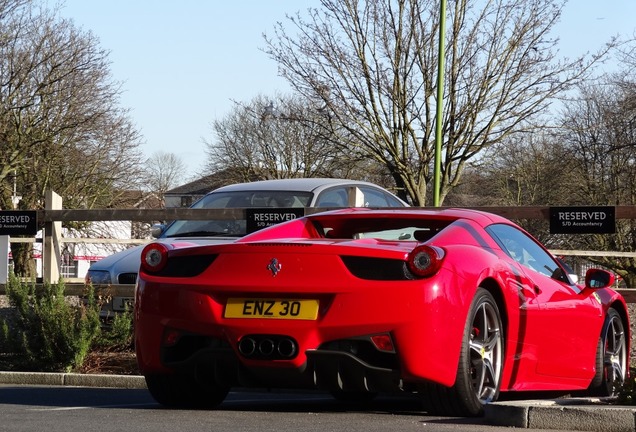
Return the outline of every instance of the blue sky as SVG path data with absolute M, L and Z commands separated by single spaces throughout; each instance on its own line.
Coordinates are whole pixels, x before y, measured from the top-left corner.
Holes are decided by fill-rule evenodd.
M 204 138 L 212 139 L 211 122 L 226 116 L 232 109 L 234 101 L 245 102 L 260 94 L 265 95 L 289 92 L 289 86 L 277 74 L 277 65 L 261 50 L 264 46 L 263 33 L 271 34 L 276 21 L 285 21 L 285 14 L 319 6 L 319 0 L 159 0 L 62 0 L 61 16 L 73 19 L 77 26 L 90 31 L 99 38 L 101 47 L 110 51 L 111 68 L 114 79 L 123 82 L 122 106 L 131 110 L 130 116 L 144 137 L 143 153 L 148 157 L 157 151 L 176 153 L 188 167 L 187 179 L 201 170 L 205 157 Z M 635 32 L 636 0 L 615 0 L 610 7 L 600 0 L 570 0 L 555 33 L 561 40 L 561 53 L 570 57 L 599 49 L 613 35 L 631 36 Z

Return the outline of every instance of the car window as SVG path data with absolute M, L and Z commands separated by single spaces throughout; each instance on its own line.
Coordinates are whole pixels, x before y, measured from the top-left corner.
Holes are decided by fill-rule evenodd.
M 284 191 L 234 191 L 230 192 L 214 192 L 207 195 L 192 205 L 192 208 L 208 208 L 212 209 L 231 208 L 267 208 L 271 207 L 282 208 L 298 208 L 307 207 L 314 195 L 310 192 Z M 228 220 L 190 220 L 186 221 L 182 220 L 173 222 L 160 237 L 169 237 L 189 235 L 194 236 L 242 236 L 246 234 L 246 220 Z
M 404 205 L 398 200 L 394 197 L 380 190 L 377 190 L 373 188 L 363 186 L 360 188 L 364 195 L 365 207 L 400 207 Z
M 397 229 L 391 229 L 354 233 L 352 237 L 355 239 L 369 238 L 385 240 L 404 241 L 422 241 L 421 233 L 426 233 L 427 237 L 430 230 L 424 230 L 418 227 L 407 226 Z
M 486 229 L 493 238 L 509 256 L 522 265 L 549 277 L 567 283 L 571 283 L 567 275 L 551 254 L 546 251 L 533 239 L 517 228 L 506 224 L 495 224 L 490 226 Z
M 309 192 L 281 191 L 235 191 L 233 192 L 226 192 L 210 193 L 194 204 L 191 208 L 249 208 L 272 207 L 307 207 L 313 194 Z
M 386 217 L 368 217 L 345 218 L 326 214 L 319 216 L 314 216 L 312 220 L 318 231 L 322 231 L 327 238 L 342 239 L 360 239 L 369 238 L 387 240 L 425 242 L 430 240 L 454 221 L 450 219 L 435 219 L 406 217 L 408 218 Z
M 357 186 L 360 191 L 363 195 L 364 201 L 364 207 L 404 207 L 403 203 L 391 194 L 378 189 L 366 186 Z M 329 189 L 322 192 L 317 198 L 315 207 L 349 207 L 348 191 L 352 186 L 344 186 Z
M 315 203 L 315 207 L 348 207 L 348 195 L 347 188 L 343 187 L 336 187 L 324 191 L 319 194 Z

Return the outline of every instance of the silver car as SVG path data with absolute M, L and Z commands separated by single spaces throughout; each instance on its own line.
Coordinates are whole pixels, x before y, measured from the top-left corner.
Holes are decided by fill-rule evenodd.
M 286 219 L 301 216 L 306 207 L 328 208 L 347 207 L 403 207 L 409 205 L 390 192 L 372 183 L 352 180 L 323 178 L 292 179 L 270 180 L 236 184 L 219 188 L 209 193 L 192 205 L 192 208 L 246 208 L 247 220 L 178 220 L 166 225 L 153 226 L 152 235 L 160 241 L 164 239 L 185 238 L 196 243 L 203 243 L 231 241 L 248 233 Z M 86 280 L 95 286 L 135 284 L 143 245 L 134 247 L 104 258 L 92 264 L 87 273 Z M 133 299 L 129 297 L 114 296 L 102 309 L 102 317 L 106 319 L 112 315 L 112 311 L 122 311 L 131 306 Z M 266 211 L 257 209 L 280 208 L 280 211 Z

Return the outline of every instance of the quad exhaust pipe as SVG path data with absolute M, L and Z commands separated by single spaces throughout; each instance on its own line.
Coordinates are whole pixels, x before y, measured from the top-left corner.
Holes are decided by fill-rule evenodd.
M 291 359 L 295 357 L 298 352 L 298 343 L 292 338 L 287 336 L 271 335 L 250 335 L 242 338 L 238 344 L 238 350 L 241 355 L 247 358 L 254 359 L 272 360 Z

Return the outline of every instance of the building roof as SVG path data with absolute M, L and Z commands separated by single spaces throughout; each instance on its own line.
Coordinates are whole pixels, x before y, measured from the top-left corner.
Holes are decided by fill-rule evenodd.
M 162 201 L 155 193 L 138 190 L 125 190 L 120 193 L 117 204 L 114 208 L 129 208 L 154 209 L 163 208 Z
M 204 195 L 217 188 L 223 186 L 227 183 L 223 177 L 216 174 L 205 176 L 185 184 L 166 191 L 164 195 L 177 195 L 181 196 L 186 195 Z

